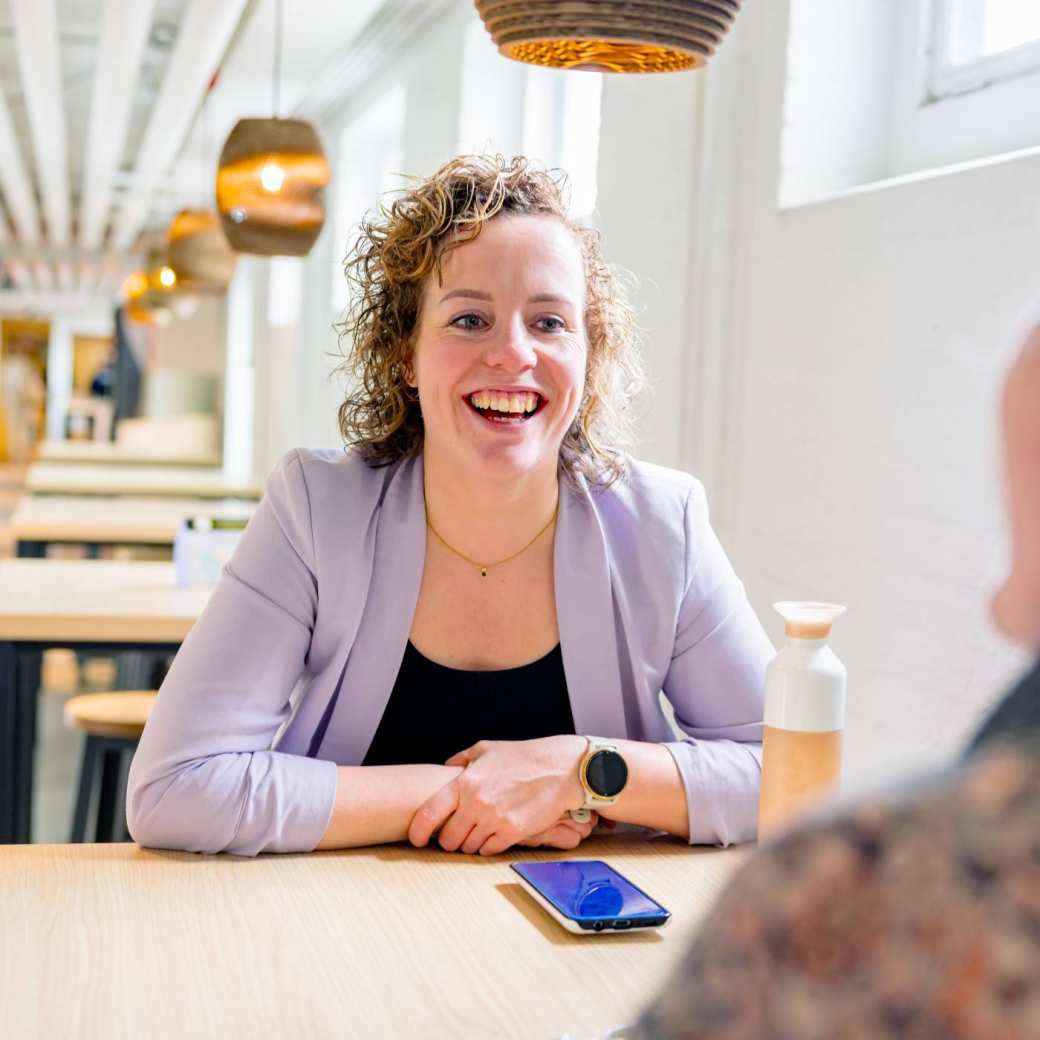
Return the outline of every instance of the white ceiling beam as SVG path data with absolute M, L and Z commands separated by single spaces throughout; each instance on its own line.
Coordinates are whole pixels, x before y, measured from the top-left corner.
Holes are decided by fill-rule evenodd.
M 63 86 L 60 69 L 58 26 L 55 0 L 9 0 L 14 30 L 14 45 L 29 118 L 37 174 L 49 241 L 55 245 L 66 245 L 70 237 L 70 201 L 67 165 Z
M 61 293 L 28 289 L 16 289 L 14 290 L 0 290 L 0 314 L 53 316 L 57 314 L 78 312 L 86 310 L 94 304 L 94 300 L 89 296 L 79 293 Z
M 123 156 L 135 90 L 156 0 L 105 0 L 87 133 L 79 216 L 79 241 L 83 249 L 96 250 L 101 246 L 111 205 L 113 182 Z
M 33 246 L 40 241 L 40 230 L 39 217 L 30 180 L 25 168 L 4 93 L 0 89 L 0 186 L 20 241 Z
M 182 24 L 136 160 L 135 175 L 140 177 L 140 184 L 127 197 L 114 225 L 111 243 L 116 250 L 124 250 L 132 245 L 149 214 L 153 185 L 161 179 L 177 156 L 199 104 L 236 28 L 248 0 L 192 0 Z

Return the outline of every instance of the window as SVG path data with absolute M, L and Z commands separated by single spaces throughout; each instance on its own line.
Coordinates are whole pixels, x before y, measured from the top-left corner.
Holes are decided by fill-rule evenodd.
M 989 161 L 1040 147 L 1040 0 L 806 0 L 790 0 L 779 206 L 797 206 L 867 186 L 978 161 Z
M 1040 4 L 1013 0 L 935 0 L 932 12 L 932 39 L 929 96 L 933 100 L 981 89 L 999 81 L 1040 71 Z
M 334 189 L 333 261 L 331 299 L 334 315 L 339 318 L 349 302 L 349 288 L 344 275 L 343 262 L 355 242 L 359 223 L 366 213 L 377 208 L 384 193 L 404 186 L 402 179 L 405 106 L 405 87 L 399 84 L 366 108 L 361 116 L 348 124 L 341 136 L 338 149 L 337 180 Z

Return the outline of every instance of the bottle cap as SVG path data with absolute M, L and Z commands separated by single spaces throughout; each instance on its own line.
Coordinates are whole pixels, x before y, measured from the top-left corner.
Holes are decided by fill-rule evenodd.
M 785 601 L 774 604 L 774 608 L 785 618 L 785 634 L 791 638 L 812 639 L 824 639 L 829 635 L 834 621 L 847 610 L 844 606 L 830 603 L 795 601 Z

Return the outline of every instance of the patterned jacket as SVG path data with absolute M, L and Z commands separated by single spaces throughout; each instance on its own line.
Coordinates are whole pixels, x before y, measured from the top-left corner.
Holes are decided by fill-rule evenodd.
M 769 1038 L 777 1040 L 864 1040 L 882 1037 L 1040 1039 L 1040 662 L 1001 703 L 973 741 L 963 762 L 896 798 L 873 797 L 838 815 L 790 833 L 764 847 L 734 878 L 663 991 L 643 1015 L 634 1033 L 642 1040 Z

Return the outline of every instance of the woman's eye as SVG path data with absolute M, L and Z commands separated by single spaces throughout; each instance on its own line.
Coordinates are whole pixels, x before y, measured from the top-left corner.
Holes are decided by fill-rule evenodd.
M 550 317 L 552 316 L 538 319 L 539 323 L 546 322 L 556 322 L 555 326 L 545 330 L 548 331 L 561 331 L 565 329 L 566 325 L 564 321 L 557 317 Z
M 479 324 L 468 323 L 470 319 L 478 323 L 483 322 L 483 319 L 478 315 L 474 313 L 470 313 L 461 315 L 451 321 L 450 324 L 455 327 L 460 327 L 468 329 L 475 329 L 480 327 Z M 465 324 L 459 325 L 460 322 L 468 322 Z

